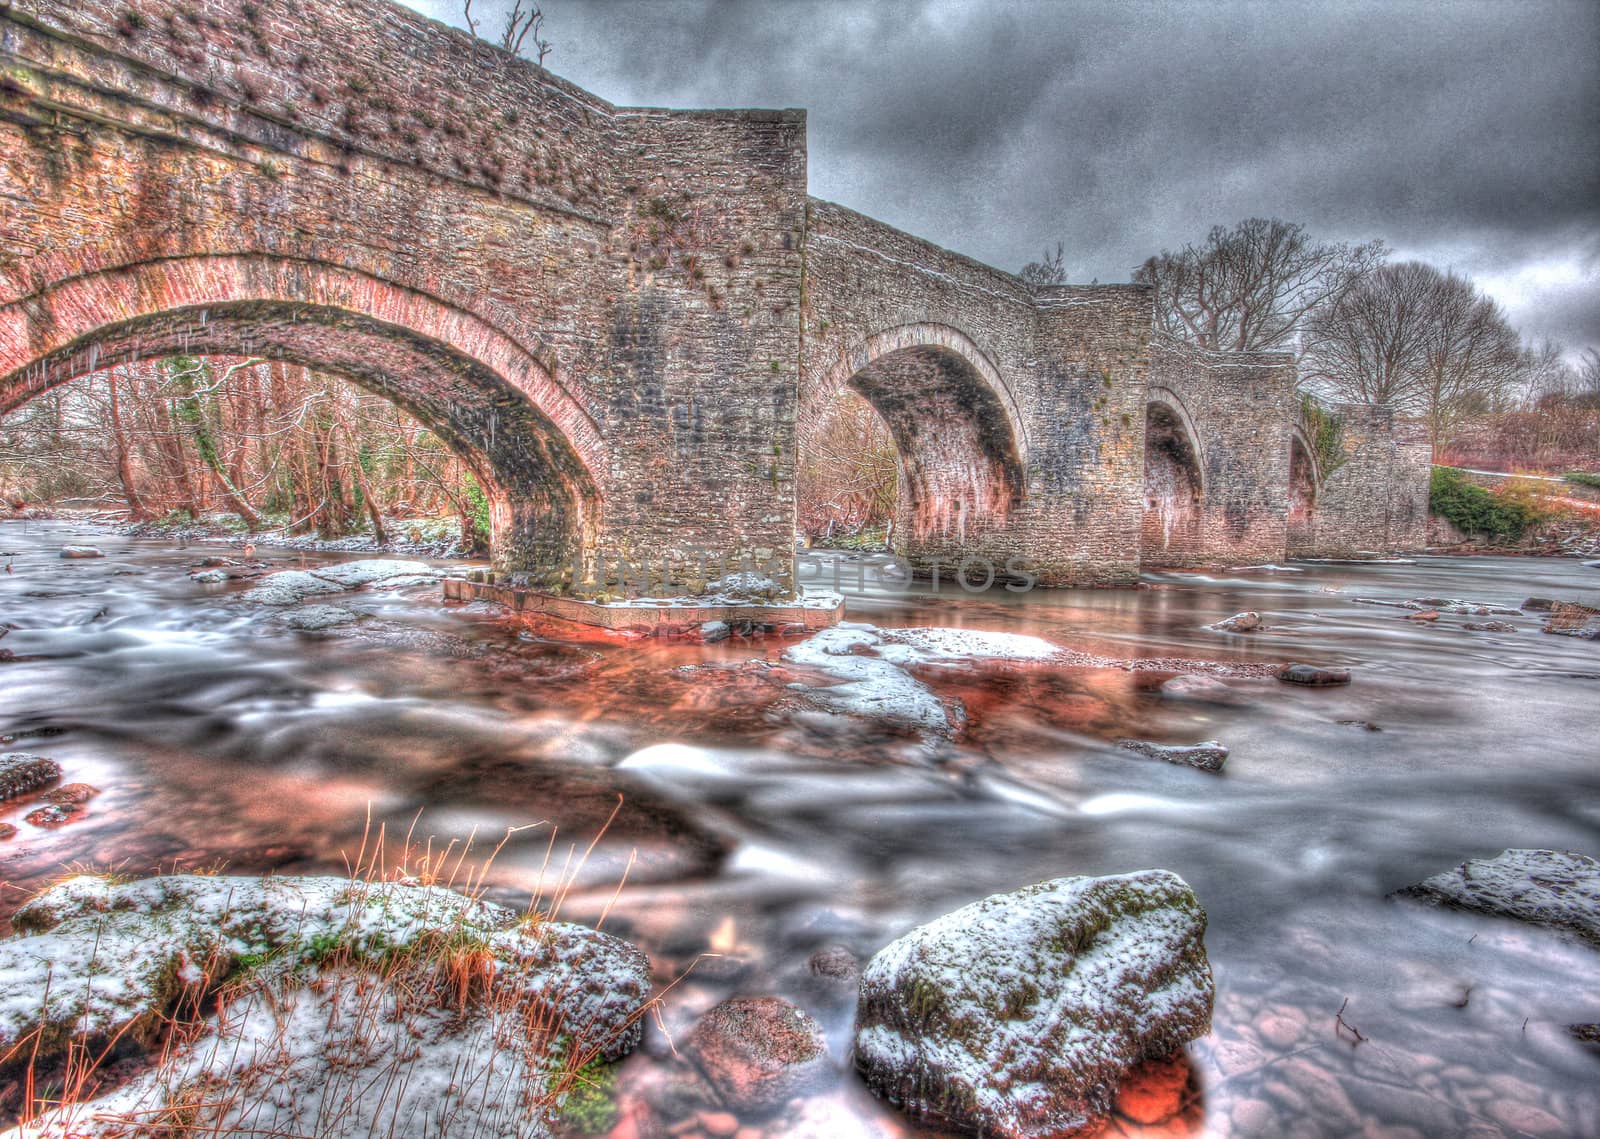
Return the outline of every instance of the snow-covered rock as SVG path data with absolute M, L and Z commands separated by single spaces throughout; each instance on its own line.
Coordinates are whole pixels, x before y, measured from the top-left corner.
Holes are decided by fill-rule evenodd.
M 293 628 L 305 631 L 318 631 L 352 623 L 360 619 L 361 614 L 344 606 L 325 604 L 303 606 L 293 610 L 284 617 L 284 623 Z
M 808 690 L 809 698 L 832 711 L 884 719 L 938 735 L 950 735 L 965 717 L 959 702 L 943 700 L 906 670 L 913 667 L 958 667 L 979 660 L 1045 661 L 1061 656 L 1059 647 L 1033 636 L 952 628 L 925 627 L 884 630 L 865 623 L 842 622 L 790 647 L 783 653 L 786 662 L 817 668 L 844 683 Z
M 95 559 L 106 557 L 104 552 L 94 547 L 68 545 L 61 548 L 60 555 L 62 559 L 72 560 Z
M 1000 1139 L 1038 1139 L 1068 1135 L 1093 1124 L 1110 1107 L 1121 1076 L 1142 1060 L 1164 1056 L 1209 1030 L 1214 988 L 1203 944 L 1206 917 L 1187 884 L 1169 871 L 1153 870 L 1123 876 L 1062 878 L 984 899 L 912 931 L 878 953 L 863 971 L 855 1046 L 855 1064 L 875 1092 L 912 1110 Z
M 1575 852 L 1538 849 L 1509 849 L 1492 858 L 1468 860 L 1457 867 L 1398 891 L 1397 895 L 1434 905 L 1476 911 L 1565 930 L 1600 946 L 1600 861 Z
M 443 575 L 424 562 L 390 559 L 364 559 L 315 569 L 308 572 L 321 579 L 348 588 L 355 588 L 396 578 L 435 578 Z
M 295 605 L 309 598 L 347 592 L 369 585 L 398 585 L 438 579 L 443 574 L 422 562 L 390 559 L 364 559 L 310 570 L 287 570 L 267 575 L 246 594 L 252 602 L 272 606 Z
M 1263 624 L 1259 613 L 1252 611 L 1238 613 L 1211 626 L 1213 630 L 1226 632 L 1241 633 L 1253 632 L 1259 630 Z
M 174 1111 L 196 1088 L 227 1089 L 227 1094 L 201 1097 L 207 1133 L 232 1134 L 235 1127 L 323 1136 L 450 1134 L 436 1129 L 445 1103 L 464 1121 L 485 1126 L 525 1115 L 522 1095 L 530 1090 L 555 1103 L 553 1080 L 578 1045 L 585 1055 L 614 1060 L 637 1044 L 650 984 L 644 954 L 611 936 L 566 923 L 524 920 L 524 914 L 436 887 L 324 877 L 245 878 L 175 875 L 119 884 L 90 875 L 67 879 L 21 908 L 15 922 L 27 934 L 0 942 L 0 1050 L 38 1029 L 41 1053 L 48 1056 L 75 1039 L 143 1039 L 173 1007 L 194 1007 L 225 980 L 226 1005 L 174 1059 L 108 1096 L 51 1114 L 30 1136 L 129 1135 L 102 1121 Z M 361 1089 L 381 1086 L 389 1091 L 368 1097 Z

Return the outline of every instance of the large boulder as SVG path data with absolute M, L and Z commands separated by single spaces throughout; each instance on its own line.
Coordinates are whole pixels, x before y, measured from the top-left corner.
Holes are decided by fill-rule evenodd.
M 1057 1139 L 1091 1127 L 1111 1106 L 1121 1077 L 1140 1061 L 1166 1056 L 1209 1030 L 1214 988 L 1203 944 L 1206 917 L 1189 886 L 1171 871 L 1155 870 L 1120 876 L 1061 878 L 984 899 L 912 931 L 878 953 L 863 971 L 854 1062 L 873 1091 L 906 1108 L 999 1139 Z
M 1556 928 L 1600 946 L 1600 861 L 1575 852 L 1538 849 L 1509 849 L 1492 858 L 1469 860 L 1454 868 L 1396 892 L 1399 896 L 1442 907 L 1475 911 Z
M 424 1133 L 446 1097 L 465 1133 L 484 1133 L 537 1107 L 555 1115 L 576 1067 L 619 1057 L 637 1045 L 650 986 L 645 955 L 614 937 L 567 923 L 544 921 L 438 887 L 324 877 L 238 878 L 176 874 L 127 883 L 80 875 L 47 890 L 15 915 L 23 936 L 0 941 L 0 1051 L 27 1039 L 43 1060 L 72 1046 L 117 1039 L 124 1046 L 159 1036 L 170 1018 L 194 1018 L 190 1041 L 145 1074 L 107 1095 L 49 1113 L 37 1126 L 40 1137 L 123 1135 L 100 1120 L 194 1113 L 195 1128 L 210 1134 L 313 1134 L 330 1137 Z M 495 1080 L 481 1087 L 469 1069 L 493 1056 Z M 220 992 L 219 1013 L 200 1022 Z

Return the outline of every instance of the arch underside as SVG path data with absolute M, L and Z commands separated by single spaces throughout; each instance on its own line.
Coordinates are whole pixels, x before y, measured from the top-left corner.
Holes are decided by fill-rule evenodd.
M 1180 565 L 1194 562 L 1202 556 L 1204 495 L 1202 469 L 1196 444 L 1180 410 L 1164 402 L 1154 401 L 1147 405 L 1144 462 L 1144 511 L 1141 531 L 1140 560 L 1153 565 Z
M 528 397 L 481 361 L 416 331 L 334 306 L 273 299 L 230 300 L 172 308 L 102 325 L 0 377 L 0 415 L 58 385 L 110 366 L 175 355 L 257 357 L 288 363 L 345 379 L 394 402 L 429 428 L 467 464 L 491 501 L 495 564 L 502 569 L 524 571 L 540 581 L 562 581 L 591 544 L 599 519 L 600 496 L 587 469 L 557 426 Z
M 885 422 L 895 442 L 900 468 L 901 494 L 897 529 L 908 554 L 956 549 L 978 530 L 1000 526 L 1024 498 L 1024 473 L 1017 436 L 1008 410 L 989 382 L 967 358 L 947 347 L 919 345 L 891 351 L 875 358 L 847 379 L 846 384 L 869 402 Z
M 1315 513 L 1318 485 L 1315 462 L 1297 433 L 1291 440 L 1290 451 L 1286 544 L 1290 552 L 1307 550 L 1315 545 Z

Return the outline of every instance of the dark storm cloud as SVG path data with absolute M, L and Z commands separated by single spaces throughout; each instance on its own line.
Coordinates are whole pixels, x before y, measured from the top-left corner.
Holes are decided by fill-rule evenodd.
M 1123 280 L 1149 253 L 1202 237 L 1210 225 L 1262 214 L 1303 222 L 1319 238 L 1375 239 L 1492 282 L 1529 334 L 1593 343 L 1600 300 L 1600 6 L 1590 0 L 1406 4 L 1177 4 L 897 0 L 548 0 L 552 69 L 618 103 L 681 106 L 802 106 L 808 108 L 811 190 L 989 262 L 1013 269 L 1062 239 L 1072 280 Z M 423 9 L 459 24 L 454 6 L 415 0 Z

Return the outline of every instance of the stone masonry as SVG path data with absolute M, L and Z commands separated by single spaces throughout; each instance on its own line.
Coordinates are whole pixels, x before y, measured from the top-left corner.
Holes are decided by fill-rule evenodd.
M 616 107 L 486 43 L 382 0 L 0 0 L 0 415 L 52 387 L 111 364 L 178 353 L 275 358 L 344 377 L 392 399 L 436 431 L 476 472 L 492 503 L 496 567 L 544 584 L 611 579 L 622 565 L 655 582 L 694 583 L 725 563 L 749 563 L 792 581 L 796 458 L 833 396 L 847 387 L 868 399 L 889 424 L 902 460 L 902 552 L 916 565 L 987 564 L 1050 584 L 1127 582 L 1148 564 L 1283 557 L 1289 544 L 1293 366 L 1278 357 L 1225 357 L 1154 339 L 1149 291 L 1138 285 L 1037 287 L 807 194 L 803 111 L 675 111 Z M 1303 552 L 1418 547 L 1427 476 L 1401 426 L 1358 415 L 1348 460 L 1324 480 L 1312 473 L 1293 530 Z

